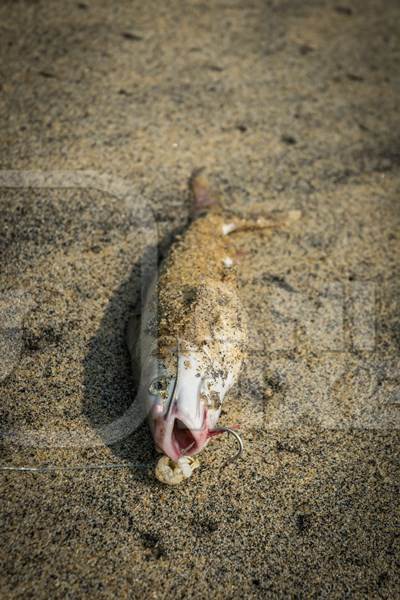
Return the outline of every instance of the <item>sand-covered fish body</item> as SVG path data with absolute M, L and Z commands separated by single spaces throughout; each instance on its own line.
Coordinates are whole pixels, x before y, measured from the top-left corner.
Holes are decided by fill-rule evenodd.
M 142 318 L 141 339 L 141 396 L 148 405 L 149 420 L 156 446 L 174 461 L 197 453 L 204 447 L 215 430 L 225 395 L 238 378 L 244 355 L 246 338 L 246 319 L 239 299 L 233 262 L 228 253 L 231 249 L 224 230 L 225 220 L 222 213 L 212 211 L 192 222 L 186 232 L 176 240 L 161 267 L 159 277 L 150 290 Z
M 279 226 L 300 217 L 298 211 L 290 211 L 283 216 L 247 220 L 228 214 L 210 201 L 207 185 L 200 179 L 194 178 L 191 186 L 197 205 L 212 205 L 208 212 L 192 221 L 185 233 L 177 237 L 161 267 L 159 274 L 148 293 L 142 318 L 139 339 L 141 380 L 138 396 L 145 405 L 156 448 L 169 458 L 161 460 L 156 471 L 157 477 L 167 483 L 176 483 L 188 477 L 191 461 L 178 462 L 184 457 L 190 458 L 200 452 L 212 437 L 223 429 L 217 427 L 223 401 L 227 393 L 237 381 L 245 354 L 247 336 L 246 317 L 240 301 L 237 284 L 234 247 L 229 235 L 234 231 L 260 229 Z M 137 336 L 135 332 L 127 338 L 132 355 L 136 357 L 134 341 Z

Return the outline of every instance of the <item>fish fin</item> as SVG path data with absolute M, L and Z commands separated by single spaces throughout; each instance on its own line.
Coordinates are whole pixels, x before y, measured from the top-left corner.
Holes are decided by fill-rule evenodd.
M 219 206 L 220 202 L 210 188 L 207 179 L 202 174 L 206 168 L 201 167 L 200 168 L 194 169 L 189 179 L 188 186 L 189 184 L 189 189 L 192 195 L 192 212 L 197 215 L 200 213 L 213 206 Z
M 247 231 L 254 231 L 272 228 L 283 227 L 297 221 L 301 218 L 301 211 L 297 210 L 291 210 L 286 212 L 280 212 L 273 213 L 269 216 L 265 217 L 264 216 L 251 218 L 234 218 L 227 223 L 223 225 L 223 233 L 226 235 L 233 233 Z
M 135 380 L 139 381 L 141 367 L 140 354 L 140 341 L 141 321 L 141 317 L 140 313 L 135 313 L 129 316 L 126 328 L 126 341 L 127 345 L 131 358 L 132 370 Z

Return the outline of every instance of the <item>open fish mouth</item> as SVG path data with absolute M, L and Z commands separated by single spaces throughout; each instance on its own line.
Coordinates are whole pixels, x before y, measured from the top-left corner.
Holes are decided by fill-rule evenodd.
M 172 443 L 174 448 L 179 456 L 189 455 L 196 452 L 198 444 L 191 430 L 186 426 L 184 422 L 177 418 L 175 418 L 173 427 L 172 432 Z
M 192 456 L 200 451 L 205 446 L 208 441 L 208 425 L 207 410 L 204 411 L 204 417 L 197 414 L 195 419 L 191 419 L 188 414 L 182 414 L 174 408 L 169 414 L 156 416 L 153 421 L 153 434 L 156 445 L 158 449 L 170 457 L 173 461 L 177 461 L 180 457 L 187 456 Z

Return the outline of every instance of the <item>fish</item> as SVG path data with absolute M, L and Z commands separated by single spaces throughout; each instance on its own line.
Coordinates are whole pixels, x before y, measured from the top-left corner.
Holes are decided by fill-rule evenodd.
M 235 232 L 277 227 L 299 218 L 299 211 L 247 220 L 226 210 L 212 192 L 201 170 L 195 170 L 189 180 L 193 206 L 191 223 L 183 234 L 177 235 L 147 294 L 139 330 L 136 323 L 128 327 L 128 342 L 133 364 L 141 372 L 138 397 L 144 405 L 156 449 L 163 454 L 156 468 L 156 477 L 164 483 L 176 484 L 188 478 L 199 465 L 197 457 L 213 437 L 230 429 L 218 426 L 224 399 L 238 380 L 247 352 L 248 327 L 246 314 L 240 298 L 234 247 L 232 237 Z

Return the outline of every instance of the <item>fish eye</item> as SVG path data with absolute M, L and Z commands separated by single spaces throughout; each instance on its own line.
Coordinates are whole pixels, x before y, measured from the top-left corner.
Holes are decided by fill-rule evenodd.
M 170 382 L 170 378 L 166 377 L 158 377 L 152 381 L 149 387 L 149 393 L 156 396 L 167 397 Z

